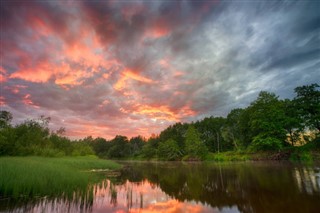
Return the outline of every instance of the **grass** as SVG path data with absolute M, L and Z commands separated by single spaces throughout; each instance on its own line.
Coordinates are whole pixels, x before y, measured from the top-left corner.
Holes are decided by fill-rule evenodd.
M 229 152 L 215 153 L 211 153 L 211 152 L 207 155 L 205 160 L 208 161 L 215 161 L 219 162 L 228 161 L 245 161 L 250 160 L 250 156 L 247 154 L 243 152 L 237 151 L 227 151 Z
M 65 157 L 57 158 L 35 157 L 0 157 L 0 196 L 16 198 L 44 197 L 42 196 L 52 197 L 63 196 L 67 198 L 73 198 L 75 193 L 86 193 L 90 184 L 99 180 L 99 176 L 97 173 L 87 172 L 93 169 L 111 169 L 111 170 L 120 168 L 120 165 L 111 161 L 103 160 L 93 156 L 88 156 L 84 157 Z

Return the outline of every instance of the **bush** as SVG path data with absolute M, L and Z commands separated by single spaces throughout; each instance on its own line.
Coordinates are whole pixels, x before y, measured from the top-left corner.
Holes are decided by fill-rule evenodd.
M 164 160 L 176 160 L 180 159 L 183 154 L 180 149 L 177 142 L 174 140 L 170 139 L 166 141 L 159 144 L 158 152 L 159 158 L 163 159 Z
M 255 137 L 254 138 L 251 145 L 250 145 L 249 149 L 251 149 L 255 151 L 262 151 L 275 150 L 279 150 L 283 148 L 283 143 L 279 139 L 271 137 L 264 137 L 259 135 Z
M 311 153 L 306 151 L 297 151 L 293 152 L 290 156 L 290 160 L 293 161 L 309 162 L 312 162 L 313 160 Z

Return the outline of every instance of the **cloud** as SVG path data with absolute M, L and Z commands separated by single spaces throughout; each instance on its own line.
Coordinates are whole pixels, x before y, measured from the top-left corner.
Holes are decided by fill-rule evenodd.
M 257 2 L 215 1 L 188 1 L 89 1 L 45 2 L 41 1 L 23 2 L 4 2 L 1 8 L 1 24 L 2 28 L 0 81 L 1 85 L 1 108 L 12 111 L 18 122 L 28 117 L 44 114 L 52 117 L 52 128 L 66 126 L 68 135 L 74 137 L 83 137 L 87 135 L 102 136 L 110 138 L 118 134 L 133 136 L 140 134 L 148 136 L 152 133 L 157 133 L 174 122 L 188 122 L 211 115 L 218 116 L 225 115 L 233 108 L 247 106 L 256 96 L 260 90 L 269 90 L 287 98 L 292 97 L 293 88 L 300 85 L 312 83 L 319 78 L 320 51 L 319 24 L 319 2 L 287 2 L 261 1 Z

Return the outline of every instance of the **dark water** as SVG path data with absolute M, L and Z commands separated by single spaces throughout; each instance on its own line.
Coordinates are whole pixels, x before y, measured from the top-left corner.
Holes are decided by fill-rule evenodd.
M 10 203 L 5 209 L 1 208 L 1 212 L 131 212 L 233 212 L 268 212 L 273 213 L 282 212 L 300 212 L 304 213 L 313 212 L 320 212 L 320 167 L 310 166 L 293 165 L 286 163 L 235 163 L 231 164 L 181 163 L 132 163 L 124 162 L 125 166 L 118 177 L 109 177 L 100 183 L 89 187 L 87 195 L 79 198 L 76 193 L 74 199 L 54 198 L 41 198 L 23 202 Z

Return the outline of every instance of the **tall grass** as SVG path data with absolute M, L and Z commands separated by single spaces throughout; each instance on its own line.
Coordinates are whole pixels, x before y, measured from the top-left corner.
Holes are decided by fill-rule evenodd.
M 206 157 L 206 161 L 215 161 L 219 162 L 228 161 L 246 161 L 250 160 L 250 156 L 247 153 L 239 151 L 227 151 L 229 152 L 215 153 L 208 153 Z
M 52 197 L 63 196 L 67 198 L 73 198 L 76 193 L 80 192 L 87 193 L 88 186 L 99 179 L 99 177 L 96 173 L 88 172 L 92 169 L 116 169 L 120 167 L 120 165 L 110 161 L 98 159 L 97 157 L 91 156 L 84 157 L 68 157 L 56 158 L 34 157 L 0 157 L 0 196 L 16 198 L 44 197 L 42 196 Z

